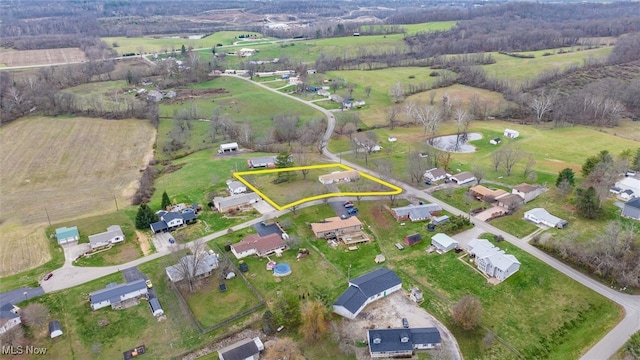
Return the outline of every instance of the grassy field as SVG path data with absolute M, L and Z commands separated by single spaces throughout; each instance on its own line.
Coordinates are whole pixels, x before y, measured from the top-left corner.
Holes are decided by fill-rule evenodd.
M 1 274 L 7 275 L 39 266 L 48 260 L 46 238 L 33 230 L 47 223 L 55 223 L 116 210 L 116 200 L 120 206 L 126 206 L 137 185 L 141 170 L 151 157 L 155 130 L 148 122 L 139 120 L 106 120 L 89 118 L 31 117 L 16 121 L 1 128 L 0 139 L 4 150 L 0 158 L 2 191 L 0 195 L 0 201 L 3 205 L 0 216 L 8 231 L 0 243 L 0 252 L 3 258 Z M 24 242 L 25 236 L 34 241 Z M 39 139 L 35 144 L 28 139 Z
M 100 38 L 115 49 L 120 55 L 126 53 L 142 53 L 146 54 L 157 53 L 162 53 L 175 50 L 179 52 L 183 44 L 187 48 L 208 48 L 210 54 L 212 48 L 219 43 L 226 45 L 230 45 L 239 40 L 237 37 L 241 35 L 252 34 L 262 38 L 262 35 L 257 33 L 236 31 L 220 31 L 212 34 L 200 39 L 187 39 L 168 35 L 164 36 L 160 35 L 156 36 L 136 37 L 105 37 Z M 113 46 L 115 42 L 118 46 Z
M 65 89 L 61 92 L 71 94 L 73 94 L 76 106 L 86 111 L 89 110 L 109 112 L 110 111 L 124 111 L 128 105 L 127 101 L 140 101 L 129 94 L 126 94 L 125 89 L 133 87 L 127 84 L 125 80 L 120 80 L 116 81 L 104 81 L 84 84 Z

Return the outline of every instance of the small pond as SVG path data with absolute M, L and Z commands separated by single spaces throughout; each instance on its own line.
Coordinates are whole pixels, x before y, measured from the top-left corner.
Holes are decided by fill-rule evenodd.
M 436 137 L 429 140 L 429 144 L 438 149 L 450 152 L 468 153 L 476 150 L 475 146 L 469 144 L 468 141 L 478 140 L 482 138 L 482 134 L 478 133 L 467 133 L 465 138 L 464 134 L 456 135 L 451 135 Z

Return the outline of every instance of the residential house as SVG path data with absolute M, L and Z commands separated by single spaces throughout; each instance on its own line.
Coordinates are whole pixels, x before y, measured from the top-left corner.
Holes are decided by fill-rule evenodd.
M 21 318 L 19 315 L 19 308 L 12 304 L 6 303 L 0 307 L 0 334 L 3 334 L 17 326 L 21 325 Z
M 638 196 L 640 194 L 636 194 L 633 190 L 629 189 L 627 189 L 622 191 L 618 194 L 618 198 L 624 201 L 627 201 L 634 198 Z
M 519 137 L 519 131 L 507 128 L 506 130 L 505 128 L 503 135 L 508 138 L 515 138 Z
M 482 185 L 476 185 L 469 188 L 469 193 L 477 199 L 482 201 L 486 199 L 495 199 L 502 195 L 507 194 L 506 190 L 499 189 L 495 189 L 495 190 L 487 188 Z
M 237 142 L 232 142 L 234 143 L 229 143 L 221 144 L 219 147 L 218 153 L 222 154 L 223 153 L 235 152 L 239 150 L 239 146 Z
M 63 333 L 61 325 L 59 321 L 57 320 L 52 320 L 54 321 L 50 321 L 48 326 L 49 330 L 50 338 L 55 338 L 62 335 Z
M 128 303 L 136 303 L 139 298 L 148 296 L 148 289 L 144 279 L 140 279 L 135 281 L 121 284 L 110 284 L 104 289 L 93 292 L 89 294 L 89 299 L 92 310 L 97 310 L 109 306 L 113 309 L 125 308 Z
M 472 173 L 468 172 L 462 172 L 451 176 L 450 179 L 455 182 L 459 185 L 463 185 L 477 180 L 475 176 Z
M 640 198 L 634 198 L 634 199 L 627 201 L 624 205 L 621 215 L 623 217 L 631 218 L 636 220 L 640 220 Z
M 213 200 L 214 207 L 221 213 L 226 212 L 231 210 L 240 209 L 251 208 L 251 206 L 261 200 L 260 196 L 258 194 L 251 192 L 247 193 L 226 197 L 215 197 Z
M 615 183 L 615 187 L 620 188 L 622 192 L 623 191 L 627 190 L 631 190 L 636 197 L 640 197 L 640 179 L 638 179 L 634 177 L 626 177 Z
M 432 218 L 431 223 L 431 224 L 436 225 L 450 221 L 450 217 L 448 215 L 445 215 L 441 216 Z
M 496 199 L 498 206 L 505 208 L 510 211 L 517 209 L 524 204 L 524 200 L 519 195 L 507 193 L 500 196 Z
M 431 245 L 436 248 L 439 253 L 445 253 L 458 247 L 458 242 L 452 238 L 445 234 L 441 233 L 438 233 L 431 237 L 432 240 Z
M 433 349 L 437 347 L 441 344 L 441 336 L 437 328 L 432 327 L 430 328 L 415 328 L 371 329 L 367 330 L 367 339 L 369 347 L 370 357 L 375 358 L 412 357 L 414 350 L 420 350 Z
M 525 203 L 527 203 L 533 200 L 545 191 L 544 187 L 531 185 L 524 183 L 513 187 L 511 193 L 519 196 L 523 199 Z
M 404 237 L 404 241 L 407 246 L 412 246 L 422 241 L 422 237 L 421 234 L 417 233 L 416 233 Z
M 181 281 L 185 278 L 185 274 L 192 274 L 193 278 L 197 279 L 209 277 L 215 269 L 219 267 L 219 256 L 211 251 L 209 252 L 199 254 L 200 259 L 195 259 L 193 254 L 186 255 L 180 259 L 178 263 L 165 268 L 165 272 L 170 281 L 176 283 Z M 196 268 L 194 271 L 194 265 Z
M 101 233 L 88 236 L 90 244 L 92 250 L 98 249 L 104 247 L 110 246 L 117 243 L 123 242 L 125 239 L 125 237 L 120 226 L 118 225 L 113 225 L 108 227 L 106 232 Z
M 319 175 L 319 182 L 326 185 L 329 184 L 348 182 L 353 180 L 357 180 L 361 177 L 357 170 L 350 170 L 348 171 L 344 171 L 334 172 L 329 174 Z
M 251 234 L 247 236 L 241 241 L 235 244 L 231 245 L 231 251 L 238 260 L 248 256 L 255 255 L 262 257 L 264 257 L 279 251 L 282 251 L 286 249 L 286 244 L 280 235 L 276 233 L 272 233 L 265 236 L 261 236 L 258 234 Z
M 170 231 L 182 226 L 185 226 L 196 221 L 196 217 L 195 210 L 191 209 L 184 209 L 181 213 L 174 211 L 166 211 L 162 210 L 158 212 L 159 221 L 150 224 L 150 227 L 153 233 L 165 232 Z
M 333 311 L 340 315 L 353 320 L 368 304 L 399 290 L 402 288 L 402 281 L 392 270 L 382 267 L 365 274 L 357 278 L 349 280 L 349 286 L 336 301 L 333 305 Z
M 535 208 L 528 211 L 524 213 L 524 219 L 529 220 L 537 224 L 542 224 L 550 227 L 554 227 L 560 229 L 564 228 L 568 225 L 567 221 L 552 215 L 543 208 Z
M 276 161 L 276 157 L 274 156 L 267 156 L 263 157 L 251 158 L 247 160 L 247 166 L 250 168 L 275 168 Z
M 316 237 L 317 238 L 327 238 L 336 237 L 348 233 L 357 232 L 362 230 L 362 224 L 356 216 L 352 216 L 343 220 L 339 217 L 333 217 L 325 219 L 323 222 L 317 223 L 311 223 L 311 229 Z
M 254 55 L 257 51 L 256 49 L 250 48 L 242 48 L 236 53 L 241 57 L 248 57 Z
M 515 256 L 508 254 L 496 247 L 488 241 L 484 239 L 472 239 L 468 245 L 469 252 L 473 258 L 474 257 L 479 270 L 486 274 L 488 276 L 502 281 L 512 275 L 520 269 L 520 263 Z
M 149 299 L 149 307 L 151 312 L 153 316 L 158 317 L 164 315 L 164 311 L 161 306 L 158 299 L 155 297 L 153 297 Z
M 60 245 L 79 240 L 79 232 L 77 226 L 71 227 L 65 227 L 57 228 L 56 231 L 55 236 L 57 240 Z
M 424 174 L 424 178 L 433 182 L 443 180 L 450 176 L 443 168 L 433 168 L 429 170 L 427 170 Z
M 441 213 L 442 209 L 439 204 L 423 204 L 421 205 L 411 205 L 403 207 L 393 208 L 391 209 L 391 213 L 397 221 L 411 221 L 413 222 L 430 220 L 432 216 L 436 216 Z
M 227 181 L 228 192 L 229 191 L 231 195 L 235 195 L 247 192 L 247 188 L 246 185 L 241 182 L 236 180 L 237 181 Z
M 319 89 L 317 92 L 318 95 L 321 96 L 327 97 L 331 96 L 331 93 L 327 90 L 323 89 Z
M 340 104 L 343 104 L 344 102 L 344 98 L 342 96 L 335 94 L 329 96 L 331 100 Z
M 264 350 L 264 345 L 258 336 L 252 339 L 251 338 L 242 340 L 218 350 L 219 360 L 258 360 L 260 357 L 260 352 Z

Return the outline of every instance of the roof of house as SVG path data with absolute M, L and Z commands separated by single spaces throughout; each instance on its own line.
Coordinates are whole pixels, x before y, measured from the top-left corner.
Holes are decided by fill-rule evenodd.
M 505 193 L 500 196 L 496 197 L 497 198 L 495 199 L 504 204 L 522 203 L 524 200 L 523 198 L 516 194 Z
M 11 319 L 18 318 L 21 317 L 17 314 L 13 312 L 9 311 L 3 311 L 0 311 L 0 319 Z
M 499 196 L 508 193 L 504 190 L 500 189 L 493 190 L 486 187 L 482 185 L 476 185 L 472 187 L 469 190 L 478 194 L 484 197 L 485 196 L 491 196 L 495 198 Z
M 634 193 L 634 191 L 630 189 L 628 189 L 621 192 L 622 193 L 629 195 L 633 195 Z
M 255 200 L 259 200 L 260 196 L 252 191 L 248 193 L 234 195 L 226 197 L 218 197 L 214 198 L 214 203 L 219 204 L 218 206 L 222 208 L 227 208 L 235 206 L 243 205 L 251 202 Z
M 536 186 L 524 183 L 523 183 L 513 187 L 513 189 L 523 193 L 529 193 L 537 190 L 539 188 Z
M 325 219 L 325 221 L 320 223 L 311 223 L 311 228 L 314 233 L 324 232 L 341 229 L 349 227 L 363 226 L 359 219 L 355 216 L 352 216 L 346 219 L 342 219 L 339 217 L 333 217 Z
M 370 297 L 402 283 L 401 279 L 391 270 L 381 267 L 357 278 L 351 279 L 349 288 L 335 301 L 334 305 L 342 306 L 353 313 L 359 309 L 366 301 Z
M 229 143 L 221 144 L 220 147 L 221 148 L 225 149 L 238 148 L 238 143 L 236 142 L 231 142 L 233 143 Z
M 496 247 L 488 241 L 484 239 L 472 239 L 468 245 L 471 251 L 476 257 L 476 259 L 486 259 L 491 262 L 492 265 L 500 270 L 505 271 L 511 267 L 514 263 L 521 264 L 514 255 L 507 254 L 502 250 Z
M 625 189 L 630 189 L 628 188 L 635 189 L 640 189 L 640 179 L 638 179 L 631 177 L 626 177 L 615 183 L 615 186 L 618 187 Z
M 626 206 L 638 209 L 640 209 L 640 198 L 634 198 L 624 203 L 624 207 L 628 207 Z
M 529 215 L 546 222 L 553 224 L 558 224 L 566 220 L 564 220 L 552 215 L 547 211 L 543 208 L 535 208 L 525 212 L 525 216 Z
M 422 205 L 411 205 L 403 207 L 394 208 L 390 209 L 399 217 L 406 216 L 408 215 L 412 219 L 422 219 L 431 217 L 431 212 L 441 211 L 443 209 L 437 204 L 424 204 Z
M 360 174 L 357 170 L 351 170 L 347 171 L 344 171 L 336 172 L 328 174 L 320 175 L 318 180 L 323 181 L 332 180 L 334 181 L 348 178 L 349 179 L 359 178 Z
M 160 309 L 161 310 L 162 308 L 160 304 L 158 299 L 155 297 L 149 299 L 149 304 L 152 310 L 152 311 L 156 312 L 155 311 Z
M 169 211 L 171 212 L 167 212 L 161 215 L 161 220 L 167 222 L 167 223 L 173 221 L 171 220 L 179 219 L 183 219 L 181 214 L 177 212 L 173 212 Z
M 249 338 L 237 342 L 218 351 L 224 360 L 243 360 L 248 358 L 254 355 L 259 353 L 260 351 L 254 339 Z
M 119 301 L 120 296 L 144 289 L 146 290 L 147 288 L 146 284 L 144 279 L 140 279 L 132 282 L 124 283 L 109 287 L 99 290 L 93 292 L 89 294 L 90 296 L 91 303 L 98 303 L 107 300 L 114 302 Z
M 11 303 L 5 303 L 0 306 L 0 311 L 8 311 L 15 312 L 20 309 L 18 308 L 14 305 Z
M 72 226 L 74 227 L 65 227 L 57 228 L 56 231 L 56 235 L 55 235 L 57 239 L 63 239 L 71 237 L 79 237 L 79 232 L 77 226 Z
M 197 268 L 194 275 L 197 277 L 210 272 L 218 267 L 219 261 L 217 254 L 207 253 L 198 261 L 195 261 L 193 254 L 186 255 L 180 259 L 179 263 L 165 268 L 165 270 L 170 279 L 175 282 L 182 280 L 184 277 L 183 272 L 193 273 L 193 267 L 195 262 L 197 262 Z
M 92 235 L 89 236 L 89 241 L 92 247 L 102 244 L 110 240 L 115 237 L 124 237 L 121 227 L 118 225 L 113 225 L 108 227 L 106 232 L 101 233 Z
M 283 239 L 279 235 L 275 233 L 271 233 L 263 237 L 258 234 L 251 234 L 247 236 L 241 241 L 235 244 L 231 245 L 237 253 L 241 253 L 255 248 L 258 253 L 261 253 L 286 245 Z
M 229 181 L 228 187 L 231 191 L 235 191 L 235 190 L 243 188 L 246 189 L 246 185 L 239 181 L 231 181 L 230 183 Z
M 454 244 L 457 245 L 457 241 L 445 234 L 442 233 L 438 233 L 431 237 L 431 238 L 433 242 L 437 243 L 446 248 Z
M 414 345 L 418 345 L 437 344 L 441 342 L 441 337 L 437 328 L 414 328 L 374 329 L 368 330 L 369 345 L 371 353 L 381 352 L 408 351 L 413 350 Z M 401 342 L 402 337 L 408 338 L 408 342 Z M 379 343 L 373 342 L 376 338 L 380 340 Z
M 60 322 L 57 320 L 53 320 L 51 321 L 50 321 L 48 326 L 49 330 L 49 333 L 53 333 L 55 331 L 61 331 L 62 329 Z
M 444 176 L 448 175 L 447 174 L 444 168 L 434 168 L 429 170 L 428 169 L 425 173 L 425 174 L 429 173 L 433 176 L 432 177 L 436 178 Z
M 150 224 L 151 229 L 155 232 L 163 231 L 168 229 L 167 224 L 163 221 L 159 221 Z
M 267 156 L 263 157 L 258 157 L 249 159 L 249 160 L 253 165 L 270 164 L 275 164 L 276 160 L 276 157 L 274 156 Z
M 196 215 L 194 211 L 185 211 L 180 214 L 184 222 L 186 222 L 191 221 L 196 219 Z
M 462 172 L 452 176 L 454 178 L 459 182 L 463 182 L 463 181 L 471 179 L 476 177 L 470 172 Z

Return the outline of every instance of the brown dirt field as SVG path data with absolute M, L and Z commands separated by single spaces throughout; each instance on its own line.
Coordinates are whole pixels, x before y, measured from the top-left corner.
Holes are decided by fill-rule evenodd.
M 17 273 L 27 269 L 36 267 L 45 263 L 51 259 L 45 233 L 46 224 L 40 224 L 33 226 L 21 226 L 15 223 L 5 223 L 0 226 L 0 276 L 5 276 Z
M 3 149 L 0 159 L 0 183 L 2 187 L 0 194 L 0 221 L 17 230 L 4 233 L 0 241 L 0 253 L 3 259 L 13 259 L 2 263 L 2 274 L 19 272 L 42 264 L 49 256 L 43 231 L 32 233 L 34 228 L 43 229 L 44 225 L 107 212 L 115 210 L 115 199 L 120 207 L 129 206 L 131 191 L 138 183 L 141 172 L 153 152 L 155 130 L 148 122 L 140 120 L 108 120 L 85 118 L 57 118 L 35 117 L 18 120 L 0 129 L 0 139 Z M 27 242 L 31 251 L 26 251 L 23 233 L 34 234 L 35 240 Z
M 19 51 L 12 51 L 0 52 L 0 64 L 10 67 L 19 66 L 48 65 L 53 64 L 75 62 L 85 61 L 86 57 L 83 51 L 78 48 L 61 48 L 59 49 L 25 50 Z
M 143 253 L 144 257 L 145 256 L 151 253 L 151 248 L 148 236 L 140 231 L 136 230 L 136 236 L 139 243 L 140 248 Z

